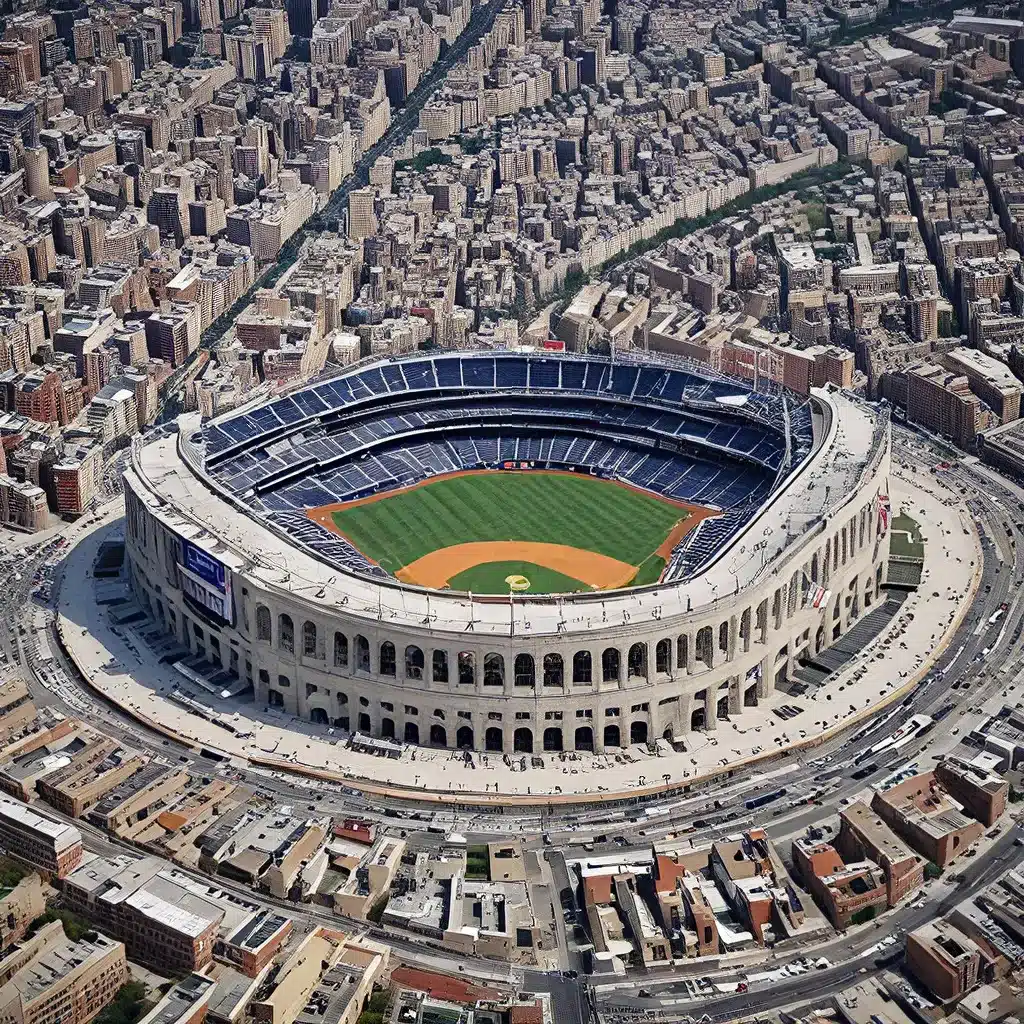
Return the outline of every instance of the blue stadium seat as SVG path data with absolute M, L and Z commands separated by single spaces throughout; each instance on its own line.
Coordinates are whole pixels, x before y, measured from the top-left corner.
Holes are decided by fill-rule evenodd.
M 208 470 L 216 479 L 284 529 L 301 532 L 302 543 L 343 565 L 362 564 L 366 560 L 302 516 L 305 508 L 383 491 L 439 474 L 509 461 L 588 469 L 673 498 L 722 508 L 724 514 L 706 521 L 685 539 L 670 560 L 665 576 L 694 573 L 757 509 L 771 490 L 787 455 L 787 429 L 791 465 L 797 465 L 813 446 L 814 416 L 809 402 L 773 386 L 757 389 L 713 372 L 557 354 L 500 353 L 432 354 L 374 364 L 315 384 L 250 411 L 207 424 L 202 431 Z M 548 396 L 557 390 L 563 396 L 555 403 Z

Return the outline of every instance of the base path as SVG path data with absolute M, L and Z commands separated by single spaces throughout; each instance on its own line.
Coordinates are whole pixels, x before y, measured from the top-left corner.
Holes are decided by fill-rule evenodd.
M 396 571 L 397 578 L 407 583 L 437 589 L 444 587 L 448 581 L 462 572 L 481 564 L 508 561 L 530 562 L 556 571 L 598 589 L 610 589 L 626 586 L 636 573 L 637 567 L 605 555 L 565 545 L 525 541 L 482 541 L 454 545 L 430 552 Z

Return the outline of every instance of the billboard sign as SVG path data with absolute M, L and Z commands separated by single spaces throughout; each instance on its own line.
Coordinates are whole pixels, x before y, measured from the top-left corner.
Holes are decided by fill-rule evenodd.
M 228 623 L 233 623 L 233 609 L 230 572 L 223 564 L 189 541 L 182 537 L 179 565 L 184 593 L 209 613 Z

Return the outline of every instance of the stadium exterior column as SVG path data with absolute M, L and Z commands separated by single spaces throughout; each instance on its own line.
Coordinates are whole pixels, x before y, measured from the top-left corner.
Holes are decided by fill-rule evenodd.
M 769 654 L 763 658 L 760 666 L 761 670 L 757 683 L 757 696 L 759 700 L 766 698 L 774 689 L 774 681 L 775 683 L 773 657 Z
M 735 657 L 737 651 L 739 636 L 739 623 L 737 615 L 732 615 L 729 621 L 726 661 L 731 662 Z
M 739 676 L 732 676 L 729 680 L 729 689 L 728 693 L 729 703 L 729 711 L 730 715 L 739 714 L 742 710 L 743 705 L 742 700 L 742 692 Z
M 710 687 L 705 690 L 706 695 L 705 704 L 705 727 L 706 731 L 716 731 L 718 727 L 717 709 L 719 697 L 719 689 L 712 690 Z
M 692 629 L 687 632 L 687 645 L 686 652 L 687 656 L 686 660 L 687 662 L 686 669 L 687 673 L 691 675 L 695 673 L 696 669 L 696 644 L 695 640 L 696 634 Z
M 676 705 L 676 709 L 675 714 L 676 722 L 674 730 L 674 736 L 677 740 L 691 731 L 690 727 L 693 708 L 693 696 L 690 694 L 683 694 L 680 698 Z

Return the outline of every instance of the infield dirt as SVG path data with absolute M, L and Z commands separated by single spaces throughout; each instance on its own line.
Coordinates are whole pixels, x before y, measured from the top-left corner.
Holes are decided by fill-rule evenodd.
M 605 555 L 569 546 L 538 542 L 510 541 L 470 542 L 435 550 L 398 570 L 395 576 L 404 582 L 437 589 L 444 587 L 449 580 L 466 570 L 485 563 L 513 561 L 531 562 L 551 569 L 599 589 L 610 589 L 626 585 L 636 573 L 636 567 Z

